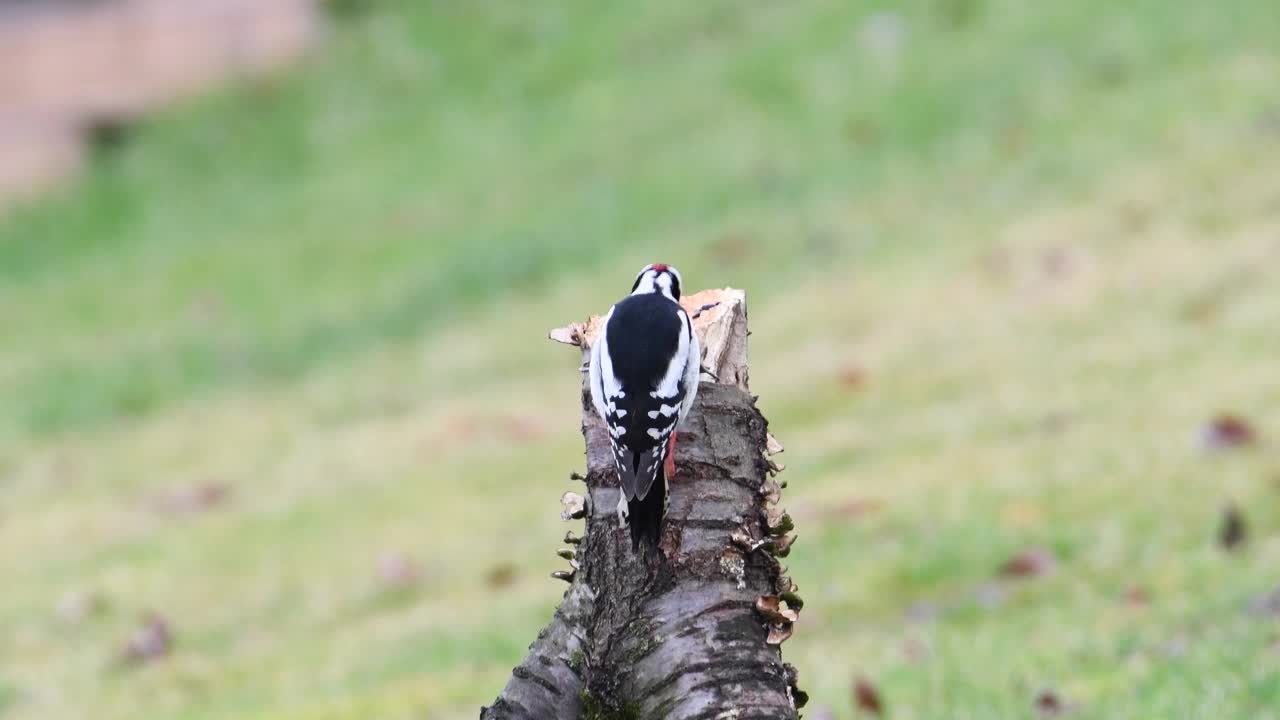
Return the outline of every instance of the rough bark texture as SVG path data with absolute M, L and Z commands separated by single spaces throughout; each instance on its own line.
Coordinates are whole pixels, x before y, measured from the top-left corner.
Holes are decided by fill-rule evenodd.
M 617 479 L 603 422 L 594 414 L 585 386 L 582 401 L 587 463 L 585 504 L 578 513 L 579 497 L 566 495 L 567 518 L 586 513 L 586 534 L 572 554 L 569 589 L 549 625 L 543 630 L 495 703 L 481 711 L 481 719 L 566 720 L 616 718 L 655 720 L 785 720 L 796 717 L 805 696 L 795 688 L 795 669 L 783 664 L 778 645 L 788 637 L 801 601 L 775 556 L 788 553 L 790 518 L 768 505 L 778 499 L 778 485 L 769 477 L 780 469 L 765 456 L 781 449 L 767 434 L 767 423 L 747 391 L 745 300 L 739 291 L 710 291 L 685 301 L 692 313 L 711 300 L 721 304 L 694 323 L 707 348 L 707 363 L 722 382 L 701 382 L 697 402 L 681 433 L 661 554 L 637 556 L 616 516 Z M 589 322 L 552 337 L 587 348 L 598 327 Z

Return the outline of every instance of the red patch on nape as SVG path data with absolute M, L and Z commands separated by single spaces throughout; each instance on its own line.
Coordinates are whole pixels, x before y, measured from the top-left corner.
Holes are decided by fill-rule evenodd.
M 653 264 L 652 269 L 659 272 L 664 272 L 668 270 L 668 265 L 664 264 Z

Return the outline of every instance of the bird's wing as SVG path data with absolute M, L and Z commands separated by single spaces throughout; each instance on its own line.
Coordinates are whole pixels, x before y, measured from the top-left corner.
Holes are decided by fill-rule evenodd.
M 598 415 L 607 421 L 607 400 L 604 389 L 604 371 L 602 358 L 607 357 L 607 330 L 608 322 L 613 313 L 612 307 L 604 320 L 601 331 L 597 337 L 595 344 L 591 348 L 591 352 L 589 364 L 589 385 L 593 405 Z M 612 370 L 610 366 L 609 374 L 612 379 Z
M 683 390 L 685 394 L 681 405 L 680 416 L 681 420 L 687 417 L 692 408 L 698 391 L 702 360 L 700 344 L 697 335 L 687 314 L 681 308 L 681 315 L 689 340 L 683 379 Z
M 665 372 L 652 396 L 655 401 L 646 412 L 646 433 L 654 444 L 651 449 L 641 454 L 636 474 L 637 497 L 643 500 L 660 472 L 668 450 L 668 442 L 683 416 L 691 405 L 690 394 L 691 389 L 688 380 L 691 351 L 697 353 L 697 340 L 686 312 L 676 303 L 675 309 L 680 322 L 678 344 Z M 698 362 L 694 362 L 693 390 L 696 390 Z
M 635 499 L 637 492 L 637 472 L 639 465 L 636 455 L 621 441 L 634 417 L 627 419 L 627 409 L 619 407 L 625 397 L 620 381 L 615 375 L 608 344 L 609 325 L 614 313 L 613 307 L 605 317 L 595 345 L 593 346 L 589 372 L 592 400 L 595 409 L 605 422 L 623 493 L 629 499 Z

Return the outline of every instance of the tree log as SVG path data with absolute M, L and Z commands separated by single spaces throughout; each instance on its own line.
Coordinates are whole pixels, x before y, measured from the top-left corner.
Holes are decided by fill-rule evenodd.
M 807 697 L 796 686 L 796 670 L 782 662 L 779 645 L 788 638 L 802 604 L 777 557 L 789 553 L 791 519 L 776 506 L 780 487 L 771 477 L 782 469 L 767 458 L 780 450 L 748 390 L 746 299 L 741 290 L 708 290 L 683 300 L 705 349 L 704 364 L 718 380 L 701 382 L 696 403 L 680 434 L 669 508 L 658 555 L 637 555 L 617 517 L 618 483 L 604 424 L 594 412 L 584 377 L 582 412 L 587 462 L 586 497 L 565 493 L 566 519 L 586 516 L 585 538 L 565 537 L 578 546 L 560 554 L 571 559 L 571 571 L 555 574 L 571 583 L 558 609 L 493 705 L 481 710 L 481 720 L 602 720 L 606 718 L 660 720 L 784 720 L 796 718 Z M 551 332 L 552 339 L 581 347 L 584 361 L 601 324 L 595 319 Z

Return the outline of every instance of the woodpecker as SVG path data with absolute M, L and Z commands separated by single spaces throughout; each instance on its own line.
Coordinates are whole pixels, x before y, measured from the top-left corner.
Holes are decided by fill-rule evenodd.
M 677 428 L 692 406 L 697 393 L 702 353 L 688 313 L 680 306 L 681 276 L 673 266 L 652 263 L 639 271 L 629 295 L 611 307 L 589 358 L 589 383 L 594 408 L 606 424 L 622 490 L 617 510 L 620 522 L 629 526 L 634 551 L 643 544 L 656 550 L 667 506 L 669 475 L 674 473 L 673 459 Z

